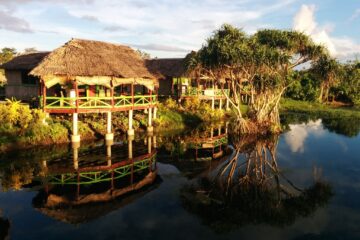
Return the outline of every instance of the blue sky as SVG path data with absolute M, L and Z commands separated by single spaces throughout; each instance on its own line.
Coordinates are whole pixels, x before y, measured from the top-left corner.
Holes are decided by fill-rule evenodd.
M 267 28 L 294 29 L 303 31 L 312 36 L 314 41 L 328 46 L 333 56 L 344 59 L 360 55 L 360 0 L 354 0 L 243 0 L 170 0 L 66 0 L 0 0 L 0 47 L 14 47 L 21 51 L 25 48 L 34 47 L 39 50 L 51 50 L 62 45 L 72 38 L 78 38 L 98 40 L 124 44 L 149 52 L 154 57 L 182 57 L 189 51 L 199 49 L 206 39 L 213 31 L 224 23 L 229 23 L 241 28 L 250 34 L 258 29 Z

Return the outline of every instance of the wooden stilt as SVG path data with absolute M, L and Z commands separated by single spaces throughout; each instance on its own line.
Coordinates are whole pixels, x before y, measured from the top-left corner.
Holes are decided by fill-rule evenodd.
M 134 135 L 133 122 L 133 111 L 131 108 L 129 111 L 128 122 L 129 120 L 128 134 L 129 136 L 133 136 Z

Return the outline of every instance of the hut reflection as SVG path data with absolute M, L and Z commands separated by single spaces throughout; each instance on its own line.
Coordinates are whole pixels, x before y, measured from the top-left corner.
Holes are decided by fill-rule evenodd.
M 216 166 L 222 157 L 226 154 L 228 142 L 227 124 L 217 124 L 219 125 L 205 126 L 202 128 L 193 130 L 192 132 L 184 136 L 180 136 L 159 138 L 153 141 L 159 141 L 158 148 L 160 161 L 165 163 L 169 163 L 177 167 L 182 173 L 191 178 L 198 175 L 202 171 Z
M 61 221 L 75 224 L 85 222 L 97 218 L 121 207 L 131 202 L 157 187 L 161 181 L 157 175 L 156 158 L 156 151 L 152 146 L 152 141 L 148 141 L 146 147 L 141 144 L 136 144 L 136 150 L 133 149 L 133 138 L 129 138 L 127 142 L 127 146 L 115 144 L 109 141 L 105 143 L 106 152 L 98 155 L 91 155 L 79 156 L 78 147 L 73 146 L 72 163 L 56 162 L 49 161 L 45 164 L 46 168 L 46 174 L 41 178 L 42 186 L 38 194 L 33 200 L 34 207 L 41 212 L 46 215 Z

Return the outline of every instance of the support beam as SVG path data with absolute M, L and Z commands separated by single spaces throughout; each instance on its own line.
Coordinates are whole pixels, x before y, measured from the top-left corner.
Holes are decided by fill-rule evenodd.
M 107 166 L 111 166 L 112 165 L 112 161 L 111 157 L 112 153 L 112 148 L 111 150 L 113 143 L 113 141 L 106 140 L 108 141 L 105 142 L 106 146 L 106 150 L 107 162 Z
M 42 105 L 43 103 L 43 109 L 45 109 L 46 105 L 46 87 L 44 81 L 42 81 L 42 90 L 43 100 L 42 98 L 43 102 Z
M 147 131 L 149 132 L 153 132 L 152 119 L 152 108 L 149 108 L 148 111 L 148 124 Z
M 153 119 L 156 119 L 157 117 L 157 109 L 156 105 L 153 109 Z
M 78 113 L 73 113 L 73 126 L 71 138 L 71 141 L 74 143 L 80 142 L 80 135 L 78 133 Z
M 78 144 L 74 144 L 72 145 L 73 155 L 73 166 L 75 170 L 78 170 L 79 165 L 78 160 L 78 152 L 79 154 L 78 150 L 80 146 Z
M 150 154 L 152 151 L 152 137 L 150 136 L 148 136 L 148 153 Z
M 112 132 L 112 114 L 109 110 L 107 113 L 107 132 L 105 136 L 105 140 L 107 141 L 115 139 L 114 138 L 114 134 Z
M 220 99 L 219 102 L 219 109 L 222 110 L 222 99 Z
M 132 136 L 128 136 L 128 158 L 131 159 L 133 158 L 133 141 L 134 137 Z
M 153 139 L 153 146 L 156 150 L 157 146 L 157 138 L 154 134 Z
M 213 111 L 215 108 L 215 98 L 213 95 L 212 100 L 212 105 L 211 106 Z
M 133 110 L 131 110 L 133 109 L 129 110 L 129 114 L 128 118 L 130 119 L 128 119 L 129 123 L 128 134 L 130 136 L 134 136 L 133 121 Z
M 226 99 L 226 110 L 229 110 L 229 101 L 230 100 Z

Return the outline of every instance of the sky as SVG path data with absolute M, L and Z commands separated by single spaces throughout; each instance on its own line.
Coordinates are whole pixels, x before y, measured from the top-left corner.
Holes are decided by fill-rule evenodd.
M 315 42 L 327 46 L 332 55 L 340 59 L 352 59 L 360 56 L 360 0 L 212 0 L 65 0 L 0 0 L 0 48 L 7 47 L 13 47 L 21 51 L 27 48 L 35 48 L 42 51 L 49 51 L 61 46 L 72 38 L 78 38 L 104 41 L 127 45 L 150 53 L 152 57 L 182 57 L 192 50 L 198 50 L 210 35 L 225 22 L 243 29 L 249 34 L 253 34 L 256 30 L 268 28 L 275 29 L 295 29 L 309 34 Z

